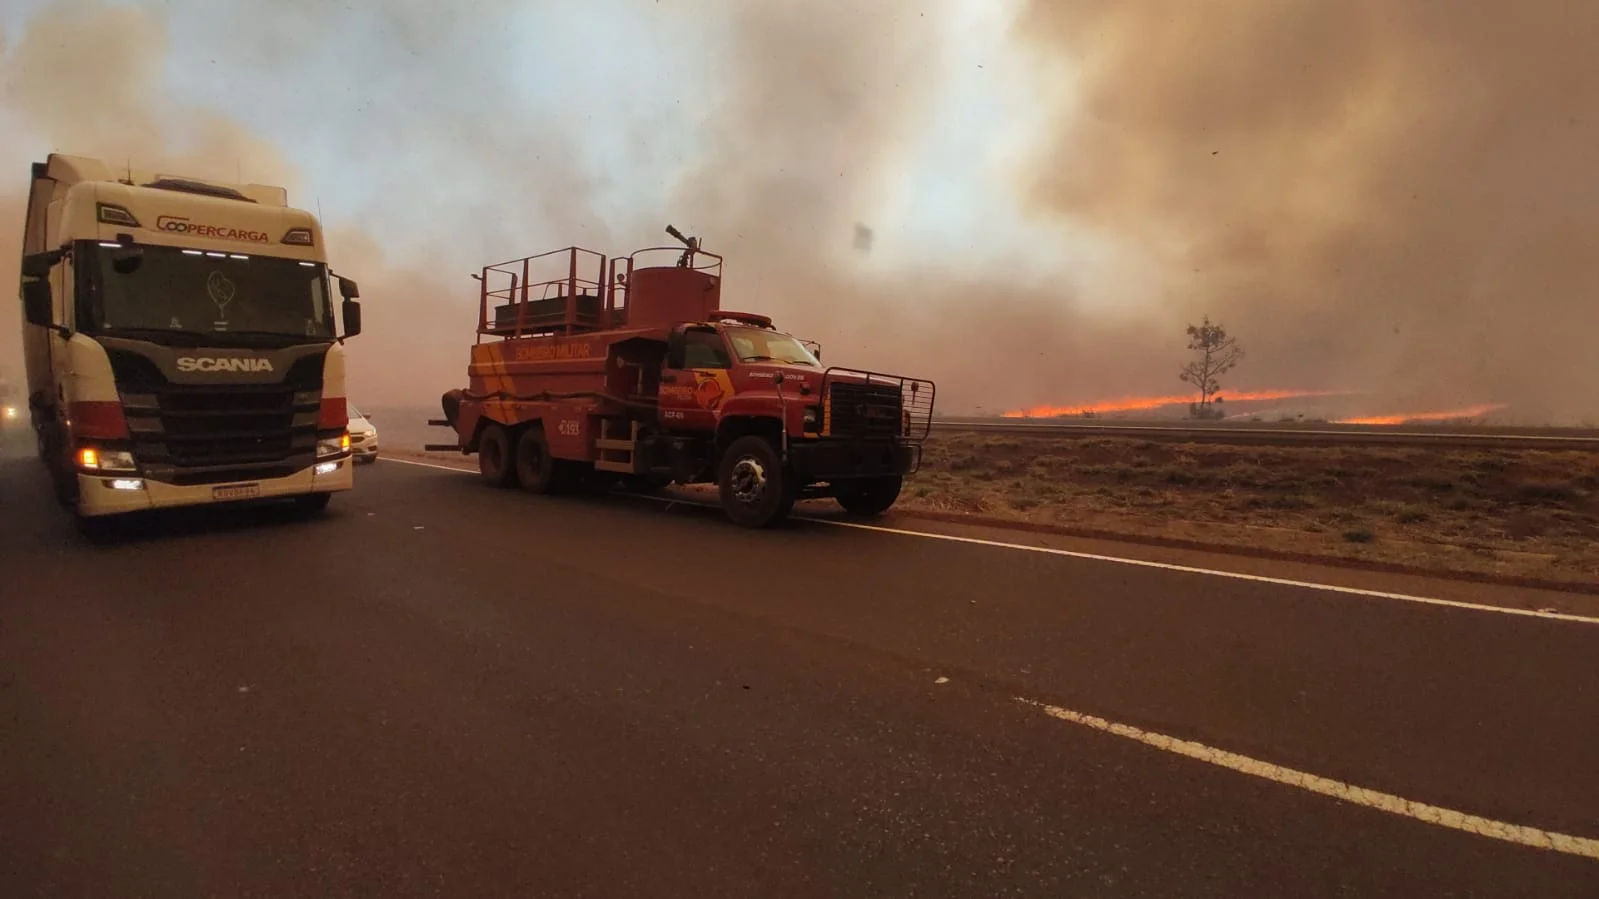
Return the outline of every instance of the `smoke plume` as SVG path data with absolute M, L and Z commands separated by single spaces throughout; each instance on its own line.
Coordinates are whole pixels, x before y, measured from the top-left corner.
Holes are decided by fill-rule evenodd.
M 826 361 L 936 378 L 943 410 L 1002 409 L 1175 392 L 1186 324 L 1207 313 L 1228 326 L 1250 353 L 1225 388 L 1372 391 L 1416 410 L 1503 403 L 1524 419 L 1596 417 L 1586 301 L 1599 279 L 1581 245 L 1599 213 L 1586 163 L 1599 148 L 1595 66 L 1583 52 L 1599 24 L 1599 9 L 1547 0 L 1520 6 L 1390 0 L 1128 4 L 1096 0 L 1024 3 L 1007 55 L 1028 58 L 1052 103 L 1052 126 L 1030 165 L 993 189 L 1022 195 L 1039 223 L 1032 270 L 949 255 L 885 271 L 855 241 L 864 225 L 876 254 L 911 225 L 880 213 L 929 124 L 958 129 L 943 105 L 955 78 L 945 27 L 957 0 L 849 6 L 781 0 L 594 0 L 592 26 L 540 6 L 488 0 L 468 14 L 418 0 L 340 4 L 287 0 L 258 11 L 187 0 L 137 5 L 59 0 L 0 38 L 0 124 L 18 138 L 1 151 L 0 279 L 13 279 L 26 164 L 54 149 L 212 177 L 286 184 L 293 204 L 322 210 L 335 269 L 361 282 L 367 331 L 348 345 L 354 396 L 370 405 L 428 404 L 462 380 L 476 316 L 476 267 L 574 243 L 608 253 L 669 241 L 660 231 L 669 221 L 727 256 L 726 306 L 775 314 L 781 326 L 824 343 Z M 1137 257 L 1134 268 L 1063 273 L 1061 224 L 1089 224 Z M 193 78 L 210 64 L 235 95 L 209 105 L 172 98 L 171 71 Z M 666 70 L 630 64 L 610 38 L 629 29 L 666 48 Z M 552 47 L 588 47 L 604 67 L 555 62 Z M 542 15 L 533 46 L 505 22 Z M 15 352 L 15 328 L 0 326 L 0 360 Z M 242 122 L 273 121 L 273 144 Z M 1006 205 L 970 213 L 980 230 Z
M 1250 349 L 1249 376 L 1271 383 L 1314 377 L 1330 385 L 1371 389 L 1433 409 L 1505 401 L 1522 419 L 1594 419 L 1599 358 L 1587 345 L 1595 323 L 1599 262 L 1587 246 L 1599 228 L 1599 55 L 1599 5 L 1551 0 L 1514 4 L 1477 0 L 1312 0 L 1287 4 L 1256 0 L 1185 3 L 1032 0 L 1016 28 L 1017 40 L 1053 66 L 1063 82 L 1054 137 L 1018 182 L 1039 215 L 1086 221 L 1144 248 L 1165 271 L 1174 314 L 1222 318 Z

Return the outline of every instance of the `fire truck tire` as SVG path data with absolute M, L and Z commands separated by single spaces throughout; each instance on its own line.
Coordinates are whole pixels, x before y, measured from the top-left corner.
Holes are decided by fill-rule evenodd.
M 791 511 L 798 494 L 798 483 L 784 467 L 776 449 L 768 439 L 751 434 L 734 440 L 723 455 L 718 469 L 718 482 L 721 504 L 728 515 L 735 523 L 745 527 L 762 528 L 781 522 Z
M 542 426 L 535 424 L 526 428 L 517 440 L 514 459 L 515 473 L 523 489 L 536 494 L 545 494 L 557 492 L 566 473 L 564 469 L 551 455 L 548 441 Z
M 478 456 L 480 474 L 484 482 L 493 487 L 504 488 L 516 486 L 517 475 L 510 434 L 505 427 L 496 423 L 489 423 L 479 437 Z
M 861 479 L 847 482 L 839 490 L 835 498 L 842 508 L 851 515 L 863 517 L 877 516 L 888 510 L 897 500 L 902 488 L 903 480 L 900 475 Z

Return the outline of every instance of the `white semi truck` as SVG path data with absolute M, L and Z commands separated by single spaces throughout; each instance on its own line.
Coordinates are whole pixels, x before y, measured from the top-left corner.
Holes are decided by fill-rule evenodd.
M 136 510 L 266 498 L 289 498 L 311 513 L 325 507 L 333 493 L 353 488 L 342 342 L 362 328 L 357 285 L 330 272 L 320 224 L 312 214 L 288 206 L 286 188 L 251 184 L 229 184 L 108 166 L 97 159 L 53 154 L 33 167 L 20 268 L 27 412 L 58 499 L 87 524 L 107 516 Z M 332 295 L 334 282 L 342 298 L 339 334 Z

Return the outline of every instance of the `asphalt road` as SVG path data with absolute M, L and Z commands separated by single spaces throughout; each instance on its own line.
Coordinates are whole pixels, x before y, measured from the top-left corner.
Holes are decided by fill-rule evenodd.
M 386 461 L 359 471 L 357 489 L 312 522 L 269 509 L 162 515 L 103 545 L 79 538 L 29 462 L 2 463 L 0 479 L 0 896 L 762 896 L 1599 896 L 1599 860 L 1478 836 L 1240 773 L 1047 715 L 1023 697 L 1500 822 L 1599 838 L 1599 625 L 1348 595 L 800 522 L 768 534 L 738 530 L 713 513 L 638 500 L 548 499 L 491 490 L 462 475 Z

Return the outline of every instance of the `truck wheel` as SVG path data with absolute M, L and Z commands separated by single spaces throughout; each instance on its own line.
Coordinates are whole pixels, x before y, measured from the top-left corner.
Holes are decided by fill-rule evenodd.
M 790 513 L 798 493 L 796 481 L 785 471 L 775 447 L 763 437 L 751 435 L 739 438 L 730 445 L 720 461 L 718 481 L 722 507 L 734 522 L 745 527 L 764 528 L 781 521 Z
M 74 507 L 78 501 L 77 468 L 62 439 L 60 429 L 53 422 L 38 433 L 44 463 L 49 474 L 55 499 L 62 507 Z
M 896 475 L 845 482 L 836 496 L 838 502 L 849 514 L 866 517 L 880 515 L 893 505 L 901 491 L 903 478 Z
M 513 459 L 510 435 L 505 427 L 496 423 L 489 423 L 483 431 L 479 440 L 478 455 L 480 474 L 484 482 L 491 486 L 502 488 L 515 486 L 517 474 Z
M 515 473 L 523 488 L 535 494 L 547 494 L 557 492 L 565 467 L 552 457 L 547 438 L 542 426 L 535 424 L 526 428 L 518 438 L 515 453 Z

